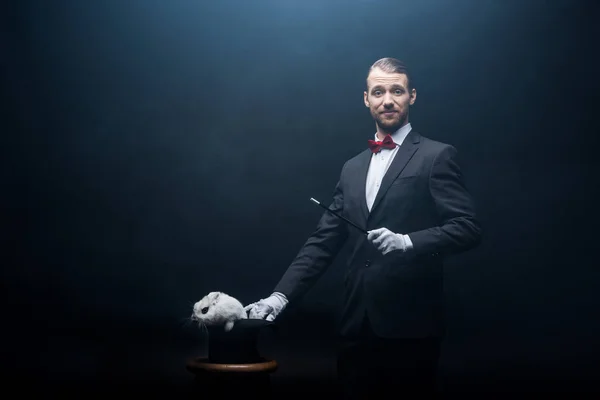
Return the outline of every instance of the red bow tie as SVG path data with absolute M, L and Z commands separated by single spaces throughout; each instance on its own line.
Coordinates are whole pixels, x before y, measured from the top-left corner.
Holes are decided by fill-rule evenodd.
M 395 148 L 397 144 L 393 141 L 392 137 L 388 133 L 382 141 L 368 140 L 368 145 L 372 152 L 374 153 L 378 153 L 382 148 L 386 148 L 391 149 Z

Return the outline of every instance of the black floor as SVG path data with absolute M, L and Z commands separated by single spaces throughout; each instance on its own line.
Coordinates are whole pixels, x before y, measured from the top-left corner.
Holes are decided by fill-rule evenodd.
M 213 391 L 196 384 L 191 376 L 179 381 L 170 380 L 162 376 L 135 376 L 115 378 L 99 377 L 95 379 L 79 379 L 75 377 L 68 379 L 50 380 L 36 374 L 20 375 L 19 380 L 13 379 L 4 387 L 5 399 L 11 393 L 17 393 L 21 396 L 36 395 L 80 398 L 92 396 L 116 396 L 126 393 L 146 398 L 185 399 L 198 398 Z M 559 377 L 549 377 L 536 380 L 501 377 L 482 379 L 463 379 L 462 382 L 456 382 L 438 390 L 439 398 L 464 398 L 470 395 L 488 398 L 517 398 L 514 396 L 553 395 L 560 394 L 584 398 L 597 398 L 600 393 L 596 382 L 589 380 L 563 379 Z M 342 399 L 333 379 L 324 376 L 318 377 L 285 377 L 275 374 L 271 379 L 271 398 L 276 399 L 322 397 L 334 399 Z M 238 399 L 245 394 L 245 388 L 224 386 L 219 391 L 218 399 Z
M 16 389 L 22 395 L 33 394 L 58 395 L 76 397 L 103 395 L 110 396 L 126 393 L 152 398 L 196 398 L 206 394 L 206 390 L 194 382 L 193 375 L 186 370 L 185 363 L 191 357 L 204 355 L 202 346 L 182 340 L 169 343 L 158 341 L 102 344 L 69 337 L 65 337 L 49 345 L 44 354 L 28 354 L 26 358 L 5 363 L 4 379 L 9 383 L 3 387 L 7 391 Z M 445 360 L 440 367 L 438 383 L 440 398 L 462 398 L 466 395 L 485 396 L 489 398 L 512 398 L 516 395 L 557 394 L 576 394 L 577 398 L 598 397 L 600 390 L 593 365 L 544 365 L 515 367 L 508 364 L 464 369 L 459 368 L 449 360 Z M 286 339 L 263 347 L 265 356 L 276 359 L 279 364 L 278 370 L 271 375 L 271 393 L 275 399 L 315 396 L 335 399 L 339 398 L 335 378 L 335 351 L 332 343 L 310 340 L 296 340 Z M 243 388 L 223 387 L 219 399 L 234 398 L 239 399 L 239 393 Z
M 17 336 L 4 342 L 2 382 L 0 393 L 18 393 L 22 397 L 32 394 L 59 395 L 79 398 L 90 396 L 110 396 L 129 393 L 147 398 L 181 399 L 202 397 L 206 391 L 194 383 L 194 376 L 184 367 L 189 358 L 206 355 L 206 348 L 194 329 L 189 336 L 182 331 L 149 327 L 124 329 L 124 324 L 110 325 L 106 322 L 97 326 L 56 325 L 42 332 L 34 327 L 26 328 L 27 335 Z M 576 398 L 600 397 L 600 364 L 596 361 L 598 355 L 588 345 L 572 346 L 560 358 L 543 351 L 529 359 L 494 345 L 493 352 L 488 342 L 477 343 L 473 338 L 466 343 L 450 343 L 442 349 L 438 382 L 439 398 L 463 398 L 469 395 L 491 398 L 513 398 L 517 395 L 558 394 L 576 395 Z M 333 340 L 324 340 L 322 333 L 308 337 L 282 329 L 278 334 L 264 336 L 259 345 L 264 357 L 276 359 L 280 368 L 271 375 L 271 390 L 274 398 L 283 399 L 300 397 L 337 398 L 339 392 L 336 385 L 335 348 Z M 240 398 L 233 393 L 242 388 L 223 387 L 219 399 Z

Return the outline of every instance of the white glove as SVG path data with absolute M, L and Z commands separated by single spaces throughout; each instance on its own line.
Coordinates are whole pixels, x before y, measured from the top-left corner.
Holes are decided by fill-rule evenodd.
M 406 251 L 412 248 L 412 243 L 408 235 L 398 234 L 393 232 L 386 228 L 381 228 L 369 231 L 368 232 L 367 239 L 384 255 L 395 250 Z
M 281 293 L 276 292 L 267 298 L 262 299 L 257 302 L 247 305 L 244 309 L 248 314 L 248 319 L 265 319 L 268 321 L 272 321 L 284 310 L 288 303 L 286 296 Z

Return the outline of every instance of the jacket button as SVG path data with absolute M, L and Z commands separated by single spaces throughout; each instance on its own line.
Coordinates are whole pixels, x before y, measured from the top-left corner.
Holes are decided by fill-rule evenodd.
M 366 260 L 365 265 L 365 267 L 369 267 L 371 262 L 370 260 Z

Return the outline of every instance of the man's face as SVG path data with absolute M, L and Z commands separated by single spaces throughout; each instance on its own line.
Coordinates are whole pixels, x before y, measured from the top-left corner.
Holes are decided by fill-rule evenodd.
M 408 79 L 405 74 L 395 73 L 387 73 L 376 67 L 367 78 L 367 83 L 368 91 L 364 92 L 364 100 L 365 104 L 370 110 L 372 116 L 375 120 L 380 131 L 387 133 L 392 133 L 408 122 L 409 106 L 415 103 L 416 95 L 416 90 L 413 88 L 410 92 L 408 89 Z

